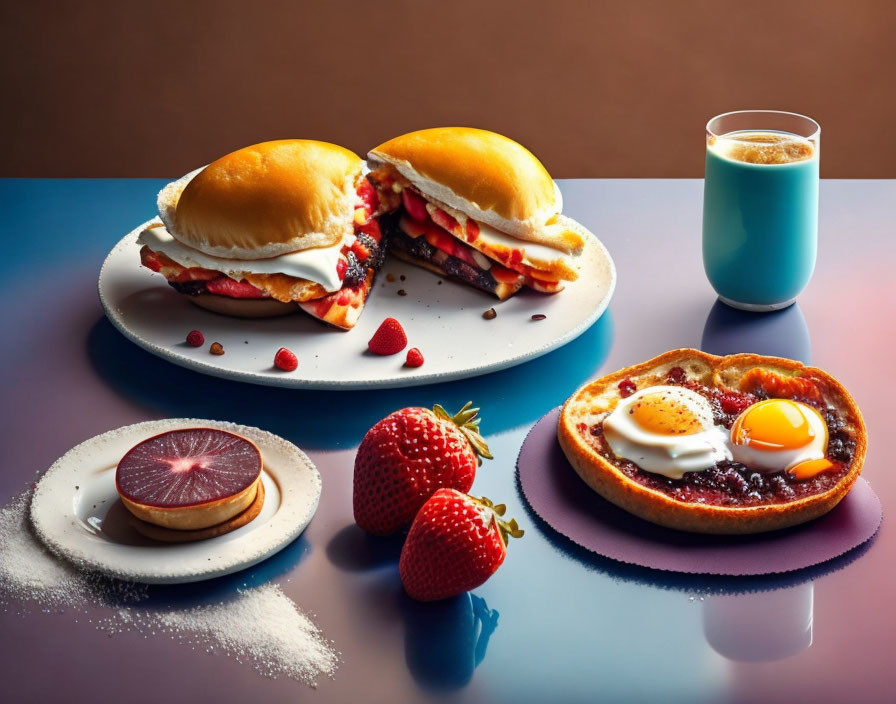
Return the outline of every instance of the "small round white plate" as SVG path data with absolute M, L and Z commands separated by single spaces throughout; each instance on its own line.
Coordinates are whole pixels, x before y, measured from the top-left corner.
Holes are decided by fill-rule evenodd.
M 308 457 L 292 443 L 260 429 L 226 422 L 192 419 L 166 419 L 139 423 L 107 432 L 79 444 L 54 463 L 39 481 L 32 498 L 31 519 L 38 536 L 54 553 L 69 560 L 81 569 L 98 571 L 117 578 L 146 583 L 180 583 L 198 581 L 228 574 L 250 567 L 284 548 L 304 530 L 316 511 L 321 491 L 321 477 Z M 266 494 L 261 514 L 247 525 L 224 535 L 192 543 L 163 544 L 145 538 L 129 525 L 127 511 L 119 499 L 114 482 L 117 463 L 127 450 L 143 440 L 166 431 L 190 427 L 213 427 L 239 434 L 253 441 L 261 449 L 264 465 L 262 476 Z
M 562 346 L 586 331 L 606 309 L 615 287 L 616 275 L 611 257 L 597 238 L 590 239 L 583 253 L 580 278 L 557 295 L 545 295 L 526 290 L 504 302 L 468 286 L 448 281 L 425 270 L 390 257 L 381 271 L 358 324 L 349 333 L 330 328 L 302 313 L 269 319 L 241 319 L 219 315 L 196 307 L 166 284 L 162 277 L 141 266 L 136 237 L 155 220 L 140 225 L 116 245 L 104 262 L 99 279 L 99 295 L 108 319 L 129 339 L 150 352 L 182 366 L 210 375 L 254 383 L 298 388 L 341 389 L 401 387 L 466 378 L 514 366 Z M 395 317 L 406 330 L 410 347 L 419 347 L 425 359 L 423 367 L 404 368 L 405 353 L 382 357 L 367 353 L 367 342 L 385 317 Z M 284 345 L 295 352 L 300 362 L 297 371 L 286 374 L 272 366 L 275 352 Z M 202 348 L 189 348 L 184 339 L 193 328 L 203 331 L 206 343 Z M 214 341 L 222 344 L 226 354 L 212 357 L 208 348 Z M 493 307 L 497 312 L 496 319 L 483 320 L 482 313 Z M 535 314 L 545 315 L 545 319 L 532 321 Z

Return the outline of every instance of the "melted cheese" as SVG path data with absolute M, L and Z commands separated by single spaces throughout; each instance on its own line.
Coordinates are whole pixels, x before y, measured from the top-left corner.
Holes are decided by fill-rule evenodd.
M 344 242 L 329 247 L 313 248 L 265 259 L 251 260 L 237 260 L 211 256 L 183 244 L 173 238 L 163 226 L 159 225 L 144 230 L 138 237 L 138 244 L 146 245 L 154 251 L 163 253 L 182 266 L 189 268 L 198 267 L 219 271 L 237 281 L 244 279 L 253 274 L 280 274 L 317 283 L 330 293 L 342 288 L 343 283 L 337 272 L 337 264 L 344 246 L 352 242 L 354 234 Z

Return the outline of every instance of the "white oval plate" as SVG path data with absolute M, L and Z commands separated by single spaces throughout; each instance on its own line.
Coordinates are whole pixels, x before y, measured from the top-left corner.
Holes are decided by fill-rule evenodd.
M 390 257 L 379 274 L 359 323 L 349 333 L 330 328 L 302 313 L 270 319 L 241 319 L 219 315 L 196 307 L 166 284 L 162 277 L 141 266 L 136 236 L 154 220 L 140 225 L 117 244 L 105 260 L 99 278 L 99 295 L 107 317 L 127 338 L 152 353 L 184 367 L 215 376 L 254 383 L 298 388 L 341 389 L 401 387 L 466 378 L 518 365 L 568 343 L 588 329 L 606 309 L 615 287 L 616 275 L 612 259 L 597 238 L 590 239 L 584 251 L 581 277 L 553 297 L 526 290 L 503 302 L 470 287 L 448 281 L 427 271 Z M 367 353 L 367 342 L 385 317 L 395 317 L 406 330 L 410 347 L 418 347 L 426 359 L 423 367 L 404 368 L 405 352 L 383 358 Z M 285 373 L 273 367 L 273 356 L 282 345 L 294 351 L 299 359 L 298 371 Z M 184 340 L 191 329 L 201 329 L 207 342 L 200 348 L 189 347 Z M 208 350 L 211 342 L 221 342 L 226 354 L 212 357 Z M 493 320 L 482 319 L 482 313 L 493 306 L 499 315 Z M 544 320 L 531 321 L 532 314 L 546 314 Z M 395 282 L 386 281 L 391 272 Z
M 250 567 L 284 548 L 304 530 L 316 511 L 321 491 L 321 477 L 308 457 L 292 443 L 260 429 L 226 422 L 192 419 L 166 419 L 135 424 L 104 433 L 79 444 L 54 463 L 39 481 L 32 498 L 31 517 L 36 533 L 52 552 L 71 561 L 81 569 L 98 571 L 117 578 L 146 583 L 180 583 L 198 581 L 228 574 Z M 134 445 L 159 433 L 187 427 L 213 427 L 239 434 L 253 441 L 261 449 L 264 465 L 262 476 L 266 494 L 262 511 L 253 521 L 234 531 L 211 539 L 181 544 L 162 544 L 143 537 L 127 523 L 127 513 L 116 492 L 114 478 L 118 460 Z

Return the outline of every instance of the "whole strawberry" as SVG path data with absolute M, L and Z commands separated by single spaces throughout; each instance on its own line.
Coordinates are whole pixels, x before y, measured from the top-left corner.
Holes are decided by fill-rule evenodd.
M 469 402 L 453 417 L 437 404 L 432 410 L 416 407 L 401 409 L 381 420 L 366 434 L 358 450 L 354 464 L 353 505 L 355 522 L 366 531 L 380 536 L 395 533 L 410 524 L 419 509 L 436 490 L 445 487 L 469 491 L 482 458 L 492 459 L 487 445 L 479 433 L 478 409 Z
M 450 597 L 473 589 L 485 582 L 505 560 L 508 537 L 520 538 L 523 534 L 514 520 L 507 522 L 501 519 L 505 510 L 504 505 L 493 505 L 489 499 L 472 497 L 452 489 L 439 489 L 421 508 L 414 520 L 402 550 L 399 565 L 400 577 L 405 590 L 410 597 L 420 601 L 434 601 Z

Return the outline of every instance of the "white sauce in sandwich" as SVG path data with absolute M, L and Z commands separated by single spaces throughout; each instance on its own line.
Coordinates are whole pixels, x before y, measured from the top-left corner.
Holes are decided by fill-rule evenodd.
M 199 267 L 219 271 L 235 280 L 241 280 L 244 273 L 265 274 L 280 273 L 318 283 L 329 292 L 340 290 L 343 284 L 337 273 L 337 264 L 343 246 L 354 239 L 354 234 L 334 246 L 308 249 L 265 259 L 251 260 L 235 260 L 211 256 L 183 244 L 173 238 L 163 226 L 159 225 L 144 230 L 139 236 L 137 242 L 165 255 L 184 267 Z

